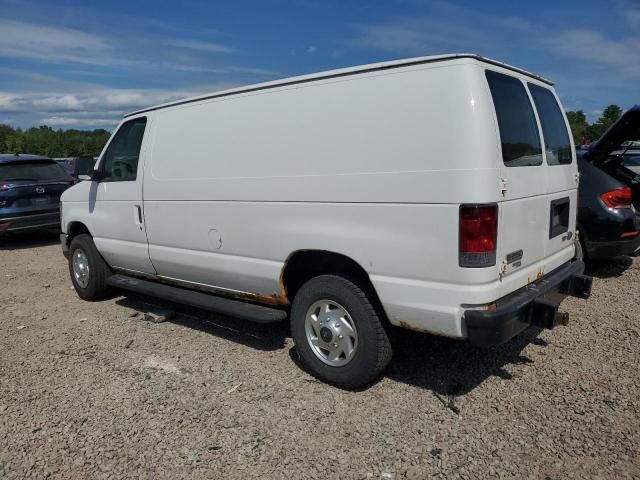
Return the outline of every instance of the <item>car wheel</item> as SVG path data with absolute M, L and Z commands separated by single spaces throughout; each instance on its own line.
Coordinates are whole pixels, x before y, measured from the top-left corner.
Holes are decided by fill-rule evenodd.
M 109 294 L 110 289 L 107 285 L 107 280 L 112 272 L 98 251 L 90 235 L 86 234 L 80 234 L 73 238 L 70 245 L 69 254 L 69 269 L 72 282 L 75 289 L 79 296 L 86 300 L 95 300 L 103 298 Z
M 314 376 L 327 383 L 346 389 L 354 389 L 368 384 L 379 377 L 391 359 L 391 347 L 387 333 L 371 301 L 360 287 L 348 279 L 335 275 L 323 275 L 314 278 L 305 283 L 297 293 L 293 301 L 290 318 L 292 334 L 301 363 Z

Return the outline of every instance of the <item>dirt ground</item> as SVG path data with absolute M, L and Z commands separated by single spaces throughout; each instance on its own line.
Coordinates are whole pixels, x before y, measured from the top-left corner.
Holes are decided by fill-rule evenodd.
M 0 241 L 0 478 L 144 478 L 405 479 L 448 478 L 640 478 L 640 258 L 625 258 L 590 268 L 595 280 L 591 300 L 567 299 L 561 308 L 571 314 L 570 325 L 550 331 L 530 331 L 499 348 L 481 350 L 462 342 L 402 331 L 394 335 L 394 359 L 385 377 L 364 391 L 347 392 L 319 383 L 296 366 L 296 354 L 286 326 L 260 326 L 182 307 L 173 321 L 157 324 L 144 321 L 142 313 L 162 302 L 130 294 L 95 303 L 82 302 L 72 289 L 66 263 L 54 234 L 30 234 Z

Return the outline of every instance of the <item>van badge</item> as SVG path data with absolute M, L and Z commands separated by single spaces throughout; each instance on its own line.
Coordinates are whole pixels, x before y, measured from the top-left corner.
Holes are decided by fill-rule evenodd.
M 45 188 L 40 186 L 35 188 L 36 193 L 41 194 L 43 194 L 45 192 Z
M 507 254 L 506 259 L 507 264 L 510 264 L 518 261 L 522 259 L 523 257 L 523 250 L 521 249 Z

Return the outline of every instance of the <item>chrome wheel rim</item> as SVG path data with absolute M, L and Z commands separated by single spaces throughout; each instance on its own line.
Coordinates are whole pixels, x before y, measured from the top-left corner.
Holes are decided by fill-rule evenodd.
M 314 354 L 324 363 L 333 367 L 341 367 L 349 363 L 355 356 L 358 346 L 358 336 L 355 324 L 347 310 L 336 302 L 324 299 L 312 304 L 306 313 L 305 326 L 306 339 Z
M 85 253 L 82 249 L 79 248 L 74 251 L 72 264 L 73 270 L 73 274 L 76 282 L 79 287 L 83 288 L 87 288 L 89 281 L 89 273 L 90 271 L 88 259 Z

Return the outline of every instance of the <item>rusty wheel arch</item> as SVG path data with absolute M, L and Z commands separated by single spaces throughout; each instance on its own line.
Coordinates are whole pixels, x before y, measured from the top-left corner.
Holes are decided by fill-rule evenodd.
M 326 250 L 305 249 L 292 252 L 286 259 L 282 268 L 279 281 L 281 297 L 286 298 L 291 304 L 299 288 L 309 280 L 322 274 L 334 274 L 341 275 L 359 285 L 367 294 L 376 307 L 379 313 L 386 319 L 380 300 L 367 272 L 357 261 L 346 255 Z

